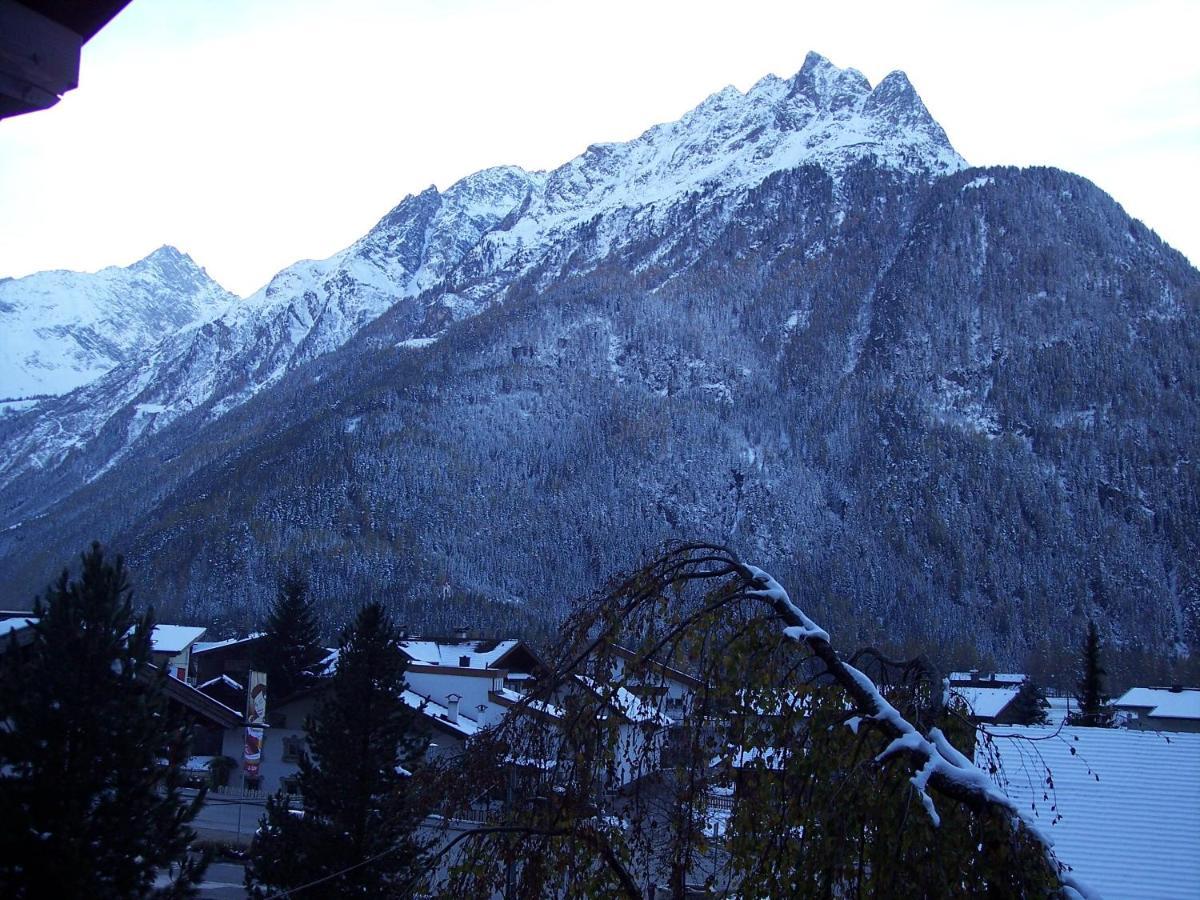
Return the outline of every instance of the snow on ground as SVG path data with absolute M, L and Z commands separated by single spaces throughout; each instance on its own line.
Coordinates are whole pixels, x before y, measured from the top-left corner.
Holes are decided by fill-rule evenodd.
M 1049 724 L 1057 726 L 1064 723 L 1069 714 L 1078 713 L 1078 702 L 1070 696 L 1062 697 L 1048 696 L 1049 707 L 1046 712 Z

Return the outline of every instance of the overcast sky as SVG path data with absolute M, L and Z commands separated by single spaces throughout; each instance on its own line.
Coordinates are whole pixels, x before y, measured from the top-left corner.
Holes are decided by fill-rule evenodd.
M 957 149 L 973 164 L 1051 164 L 1089 177 L 1196 263 L 1200 257 L 1200 83 L 1200 2 L 1182 2 L 947 2 L 911 3 L 610 0 L 591 3 L 530 0 L 136 0 L 84 48 L 80 87 L 48 111 L 0 122 L 0 277 L 56 267 L 89 270 L 133 261 L 167 242 L 187 252 L 230 290 L 247 295 L 297 258 L 329 256 L 357 238 L 405 195 L 504 162 L 537 169 L 557 166 L 595 142 L 630 139 L 655 123 L 674 119 L 728 83 L 744 90 L 768 72 L 791 76 L 810 48 L 876 82 L 893 69 L 904 70 Z

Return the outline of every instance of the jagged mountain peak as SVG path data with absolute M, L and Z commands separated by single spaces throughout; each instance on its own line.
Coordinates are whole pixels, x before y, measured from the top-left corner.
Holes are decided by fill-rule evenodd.
M 834 109 L 851 104 L 870 93 L 871 87 L 867 78 L 858 70 L 851 68 L 839 68 L 818 53 L 810 51 L 799 71 L 787 82 L 791 95 L 802 95 L 813 101 L 819 108 Z
M 673 249 L 679 216 L 703 215 L 718 223 L 739 200 L 775 173 L 812 165 L 825 169 L 836 183 L 854 166 L 865 164 L 926 181 L 966 166 L 911 89 L 888 79 L 875 90 L 857 70 L 840 68 L 813 52 L 792 78 L 766 77 L 745 93 L 730 87 L 717 92 L 675 121 L 654 126 L 630 142 L 590 144 L 583 153 L 550 171 L 528 172 L 512 165 L 483 169 L 441 190 L 433 185 L 393 206 L 361 239 L 328 259 L 300 261 L 277 274 L 261 290 L 231 307 L 209 328 L 190 330 L 148 350 L 141 361 L 112 374 L 79 413 L 77 406 L 39 410 L 48 420 L 34 423 L 22 440 L 42 464 L 52 465 L 103 423 L 130 420 L 115 456 L 182 415 L 207 406 L 217 418 L 305 362 L 341 346 L 370 321 L 398 306 L 409 330 L 400 346 L 421 346 L 444 335 L 450 325 L 501 301 L 508 286 L 532 271 L 546 284 L 567 271 L 585 272 L 624 247 L 658 245 L 656 255 L 633 265 L 647 265 Z M 188 270 L 191 260 L 164 247 L 146 259 L 146 266 Z M 717 225 L 674 254 L 679 266 L 688 266 L 720 230 Z M 14 458 L 11 473 L 25 465 Z
M 908 113 L 919 116 L 921 122 L 934 120 L 925 105 L 905 73 L 898 70 L 887 74 L 876 86 L 866 104 L 867 109 L 899 113 Z
M 163 244 L 133 265 L 152 262 L 173 262 L 186 261 L 194 263 L 190 255 L 169 244 Z
M 191 257 L 172 246 L 163 246 L 127 267 L 111 266 L 92 273 L 57 270 L 0 282 L 0 398 L 65 393 L 100 376 L 147 349 L 165 336 L 223 313 L 236 298 L 214 281 Z
M 128 271 L 150 279 L 160 279 L 169 289 L 190 287 L 194 289 L 212 281 L 205 269 L 201 266 L 188 254 L 171 245 L 163 245 L 128 267 Z

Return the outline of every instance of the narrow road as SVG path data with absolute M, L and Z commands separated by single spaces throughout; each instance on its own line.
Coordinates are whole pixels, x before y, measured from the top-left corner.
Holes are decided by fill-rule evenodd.
M 264 813 L 265 800 L 227 797 L 209 793 L 204 806 L 192 823 L 199 839 L 234 843 L 240 846 L 248 846 Z
M 244 867 L 240 864 L 221 862 L 214 862 L 207 870 L 204 881 L 199 886 L 198 896 L 215 900 L 242 900 L 248 896 L 243 886 Z

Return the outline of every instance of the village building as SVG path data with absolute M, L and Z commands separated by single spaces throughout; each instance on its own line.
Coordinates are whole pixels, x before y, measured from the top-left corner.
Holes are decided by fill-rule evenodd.
M 1009 726 L 992 742 L 1001 764 L 1001 788 L 1021 809 L 1031 811 L 1054 844 L 1055 853 L 1089 889 L 1099 896 L 1134 900 L 1192 900 L 1200 887 L 1200 734 L 1164 734 L 1117 728 L 1065 726 Z M 981 744 L 977 762 L 988 768 L 987 748 Z
M 28 612 L 0 610 L 0 653 L 6 653 L 15 644 L 18 652 L 33 640 L 34 632 L 32 626 L 33 621 Z
M 617 734 L 608 771 L 603 775 L 604 782 L 601 786 L 609 790 L 616 790 L 660 769 L 663 751 L 669 739 L 672 720 L 660 709 L 661 695 L 648 700 L 619 684 L 607 683 L 582 675 L 578 675 L 563 687 L 561 692 L 564 697 L 573 691 L 582 690 L 601 702 L 599 716 L 615 720 Z
M 409 659 L 405 677 L 411 691 L 447 710 L 455 720 L 462 715 L 484 728 L 497 724 L 512 704 L 504 692 L 521 696 L 537 678 L 547 673 L 547 667 L 522 640 L 468 639 L 464 629 L 451 638 L 402 639 L 399 646 Z
M 259 644 L 266 636 L 262 633 L 255 633 L 245 637 L 209 642 L 198 641 L 192 648 L 192 673 L 199 685 L 223 675 L 231 678 L 244 686 Z
M 688 716 L 692 707 L 695 694 L 703 688 L 703 682 L 688 673 L 652 658 L 643 661 L 633 650 L 620 645 L 613 645 L 611 678 L 625 687 L 668 718 L 673 725 L 681 724 Z M 636 670 L 636 674 L 630 674 L 630 670 Z
M 1177 732 L 1200 732 L 1200 688 L 1176 686 L 1170 687 L 1133 687 L 1112 703 L 1122 725 L 1132 729 Z
M 1013 722 L 1014 703 L 1021 688 L 1029 680 L 1027 675 L 1019 673 L 999 673 L 972 670 L 961 672 L 952 672 L 947 676 L 951 695 L 965 702 L 970 712 L 970 719 L 977 724 L 1004 724 Z
M 205 633 L 206 629 L 201 627 L 165 624 L 154 625 L 151 637 L 152 647 L 152 661 L 156 667 L 164 669 L 171 676 L 181 681 L 188 681 L 191 671 L 191 654 L 193 646 Z
M 429 730 L 431 739 L 426 758 L 444 760 L 461 754 L 467 740 L 500 721 L 517 706 L 533 715 L 548 715 L 549 704 L 521 703 L 530 683 L 546 672 L 545 666 L 529 647 L 519 640 L 468 639 L 462 632 L 452 638 L 403 639 L 399 645 L 407 658 L 405 702 L 420 713 L 420 723 Z M 267 683 L 267 711 L 257 775 L 248 779 L 238 775 L 230 787 L 237 791 L 248 789 L 255 792 L 295 791 L 300 759 L 306 749 L 306 720 L 315 713 L 337 663 L 337 651 L 325 651 L 326 656 L 312 665 L 319 681 L 287 697 L 274 698 Z M 223 704 L 246 706 L 246 688 L 256 648 L 264 636 L 254 635 L 244 638 L 197 645 L 193 652 L 194 673 L 202 693 Z M 243 717 L 222 732 L 220 754 L 242 762 L 246 724 Z

